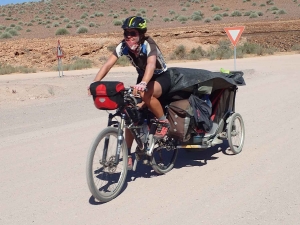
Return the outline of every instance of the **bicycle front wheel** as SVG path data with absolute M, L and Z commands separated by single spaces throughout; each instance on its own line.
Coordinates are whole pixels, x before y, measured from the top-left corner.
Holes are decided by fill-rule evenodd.
M 88 186 L 90 191 L 95 198 L 101 202 L 107 202 L 115 198 L 121 191 L 125 181 L 127 174 L 127 164 L 128 154 L 126 145 L 124 140 L 120 150 L 120 153 L 118 163 L 116 164 L 117 151 L 118 131 L 116 128 L 108 127 L 101 131 L 95 139 L 89 151 L 87 159 L 86 175 L 87 179 Z

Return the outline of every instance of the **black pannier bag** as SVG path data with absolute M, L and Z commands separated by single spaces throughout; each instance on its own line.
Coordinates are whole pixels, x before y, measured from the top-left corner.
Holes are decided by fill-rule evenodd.
M 196 124 L 198 129 L 202 129 L 206 132 L 209 132 L 211 129 L 213 124 L 210 118 L 212 112 L 212 108 L 203 100 L 201 99 L 197 96 L 192 94 L 189 98 L 189 102 L 193 110 L 195 121 Z
M 115 81 L 99 81 L 92 83 L 90 86 L 90 91 L 93 97 L 94 103 L 96 108 L 103 110 L 113 110 L 124 104 L 123 92 L 125 89 L 123 82 Z
M 193 114 L 192 109 L 188 100 L 189 99 L 184 99 L 182 100 L 175 101 L 171 103 L 170 104 L 168 110 L 168 119 L 170 124 L 170 128 L 168 132 L 168 136 L 173 138 L 182 142 L 185 142 L 189 140 L 191 136 L 190 132 L 191 128 Z

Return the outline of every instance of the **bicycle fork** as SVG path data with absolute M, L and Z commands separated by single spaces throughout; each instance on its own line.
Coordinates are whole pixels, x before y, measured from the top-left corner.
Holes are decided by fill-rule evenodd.
M 111 165 L 111 161 L 110 160 L 108 161 L 106 160 L 109 143 L 110 136 L 105 136 L 104 147 L 102 156 L 102 160 L 101 164 L 105 166 L 110 167 L 108 166 L 117 166 L 119 162 L 120 153 L 121 151 L 124 138 L 123 139 L 124 119 L 123 115 L 121 118 L 121 122 L 119 123 L 116 121 L 112 121 L 112 118 L 115 116 L 111 114 L 109 116 L 108 126 L 114 125 L 116 128 L 116 124 L 118 124 L 117 143 L 116 153 L 115 156 L 114 160 L 113 165 Z
M 120 122 L 118 127 L 117 142 L 116 155 L 114 163 L 114 166 L 118 165 L 120 158 L 120 154 L 121 152 L 124 139 L 124 124 L 125 120 L 124 119 L 124 115 L 122 115 L 121 118 L 121 122 Z M 127 152 L 127 149 L 126 150 Z

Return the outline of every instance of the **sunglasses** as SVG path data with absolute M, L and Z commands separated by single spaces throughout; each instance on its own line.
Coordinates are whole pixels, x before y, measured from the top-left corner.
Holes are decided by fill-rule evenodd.
M 125 29 L 124 34 L 125 37 L 130 36 L 134 37 L 138 36 L 138 32 L 134 31 L 126 31 Z

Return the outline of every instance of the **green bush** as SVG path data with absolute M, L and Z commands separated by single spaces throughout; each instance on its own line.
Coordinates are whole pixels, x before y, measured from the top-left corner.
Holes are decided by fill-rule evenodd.
M 296 44 L 292 46 L 291 49 L 291 50 L 296 51 L 300 50 L 300 44 Z
M 240 48 L 237 48 L 236 51 L 236 57 L 239 58 L 243 58 L 244 56 L 244 54 Z
M 114 26 L 121 26 L 122 25 L 122 21 L 118 20 L 114 20 L 113 22 Z
M 194 21 L 198 21 L 202 20 L 203 16 L 203 13 L 200 11 L 196 11 L 192 14 L 191 19 Z
M 65 35 L 69 34 L 69 31 L 65 28 L 60 28 L 56 31 L 55 35 Z
M 84 26 L 80 26 L 77 30 L 76 33 L 80 34 L 83 33 L 88 33 L 88 28 Z
M 10 33 L 6 32 L 5 32 L 1 34 L 0 39 L 7 39 L 12 38 L 12 35 Z
M 261 56 L 266 54 L 265 49 L 260 45 L 258 45 L 256 52 L 257 55 Z
M 59 27 L 59 23 L 55 22 L 51 25 L 54 27 Z
M 80 18 L 83 19 L 87 18 L 89 16 L 85 13 L 83 14 L 82 14 Z
M 122 66 L 126 66 L 130 65 L 130 63 L 129 59 L 125 56 L 124 55 L 119 58 L 118 59 L 116 63 L 116 65 Z
M 250 16 L 251 15 L 251 11 L 248 11 L 244 13 L 244 16 Z
M 216 51 L 213 47 L 209 47 L 211 48 L 207 51 L 207 57 L 211 60 L 215 60 L 216 58 Z
M 176 14 L 175 13 L 175 11 L 173 10 L 169 10 L 169 14 L 172 15 Z
M 186 49 L 184 45 L 180 45 L 175 49 L 174 54 L 175 58 L 178 59 L 184 59 L 186 56 Z
M 35 73 L 36 71 L 36 69 L 32 68 L 25 67 L 23 66 L 19 66 L 15 67 L 10 65 L 2 65 L 0 62 L 0 75 L 16 73 Z
M 249 17 L 250 18 L 257 18 L 258 16 L 259 15 L 255 12 L 252 12 Z
M 243 53 L 248 54 L 256 54 L 258 47 L 259 47 L 258 44 L 249 42 L 245 42 L 243 45 L 239 46 L 242 50 Z
M 270 8 L 271 11 L 275 11 L 279 9 L 275 6 L 274 6 Z
M 14 29 L 12 29 L 8 31 L 12 36 L 18 36 L 18 32 Z
M 222 16 L 218 15 L 215 15 L 214 18 L 215 21 L 218 21 L 222 20 Z
M 217 6 L 214 6 L 212 9 L 212 11 L 217 12 L 215 11 L 219 11 L 221 8 Z
M 143 7 L 142 9 L 141 7 L 140 12 L 145 14 L 146 12 L 146 11 Z
M 206 56 L 207 54 L 202 48 L 200 45 L 199 47 L 195 48 L 193 48 L 190 52 L 188 56 L 188 59 L 195 60 L 197 60 Z
M 282 14 L 286 14 L 285 10 L 282 9 L 278 11 L 277 14 L 282 15 Z
M 258 16 L 263 16 L 263 13 L 261 12 L 257 12 Z
M 89 27 L 95 27 L 97 25 L 93 22 L 90 22 L 89 25 Z
M 113 44 L 108 46 L 107 45 L 107 49 L 111 52 L 113 52 L 116 48 L 117 46 Z
M 105 15 L 101 12 L 96 12 L 93 14 L 97 17 L 101 17 Z
M 209 18 L 207 18 L 203 21 L 206 23 L 210 23 L 211 21 L 211 19 Z
M 188 21 L 188 18 L 184 16 L 180 15 L 181 16 L 178 16 L 177 20 L 181 22 L 185 22 Z
M 231 42 L 227 40 L 223 40 L 218 43 L 218 46 L 215 52 L 217 60 L 218 59 L 230 59 L 228 58 L 232 57 L 233 53 L 232 49 L 230 48 L 231 46 Z
M 88 59 L 77 59 L 71 64 L 69 64 L 63 65 L 63 70 L 67 71 L 70 70 L 79 70 L 89 68 L 93 67 L 92 66 L 92 61 Z M 56 67 L 56 70 L 58 70 L 58 67 Z
M 231 16 L 233 17 L 242 16 L 242 15 L 239 11 L 235 10 L 236 11 L 232 12 Z

